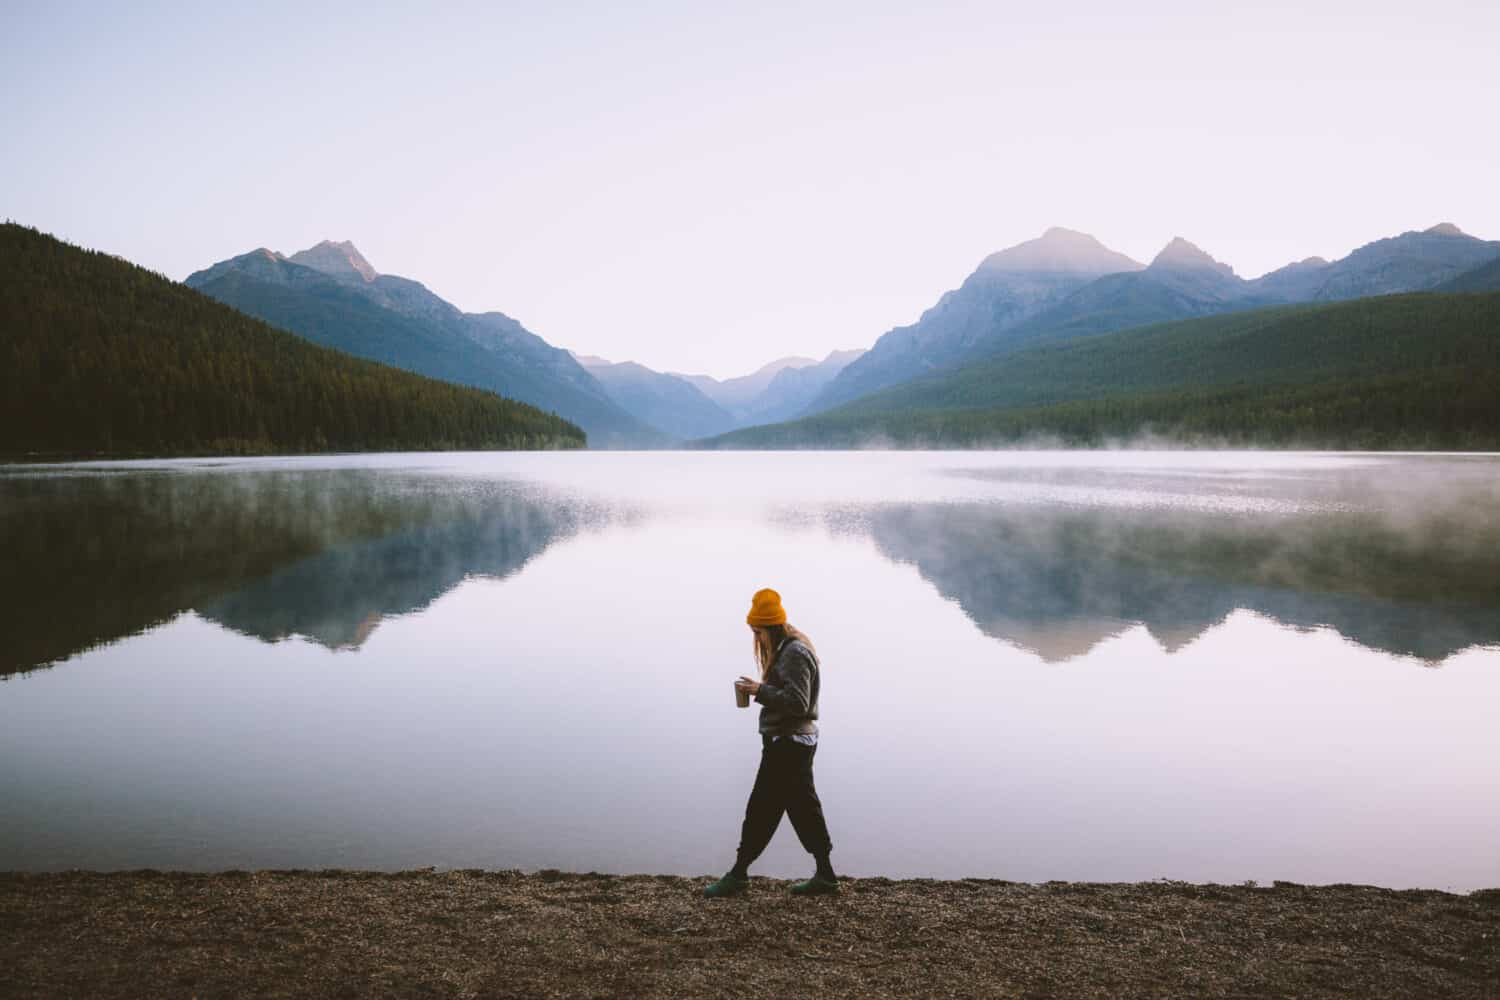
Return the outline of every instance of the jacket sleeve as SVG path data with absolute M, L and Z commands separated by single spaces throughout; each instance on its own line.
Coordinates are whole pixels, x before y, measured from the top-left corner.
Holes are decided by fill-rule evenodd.
M 762 682 L 754 699 L 759 703 L 790 716 L 806 716 L 809 712 L 811 695 L 812 664 L 804 654 L 791 650 L 778 665 L 778 671 L 784 684 L 780 686 Z

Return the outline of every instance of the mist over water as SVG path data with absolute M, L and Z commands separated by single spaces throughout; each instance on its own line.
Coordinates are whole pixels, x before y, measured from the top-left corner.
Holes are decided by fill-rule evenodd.
M 728 866 L 758 753 L 754 713 L 735 709 L 730 682 L 750 665 L 743 613 L 755 588 L 774 586 L 825 660 L 818 776 L 841 869 L 851 874 L 1046 879 L 1351 882 L 1466 889 L 1500 884 L 1496 704 L 1500 704 L 1500 458 L 1477 456 L 1032 451 L 992 453 L 641 453 L 402 455 L 0 468 L 0 612 L 6 623 L 0 654 L 0 869 L 453 866 L 704 873 Z M 809 867 L 788 826 L 756 870 L 791 875 Z

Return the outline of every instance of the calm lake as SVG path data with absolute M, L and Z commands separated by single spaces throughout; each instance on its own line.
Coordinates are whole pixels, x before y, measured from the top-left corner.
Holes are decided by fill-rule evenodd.
M 842 873 L 1015 879 L 1353 882 L 1467 890 L 1500 882 L 1500 457 L 1259 453 L 582 453 L 388 455 L 0 468 L 0 869 L 508 867 L 697 874 L 728 867 L 759 752 L 755 712 L 735 708 L 731 681 L 753 667 L 745 612 L 754 589 L 772 586 L 823 657 L 822 733 L 816 771 Z M 811 865 L 785 823 L 756 873 L 804 875 Z

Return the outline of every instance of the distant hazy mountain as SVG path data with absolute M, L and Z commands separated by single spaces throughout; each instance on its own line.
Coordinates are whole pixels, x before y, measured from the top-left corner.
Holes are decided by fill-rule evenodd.
M 1312 298 L 1319 300 L 1338 300 L 1430 289 L 1500 257 L 1500 242 L 1480 240 L 1464 233 L 1451 223 L 1443 223 L 1420 232 L 1413 231 L 1367 244 L 1329 266 L 1323 274 L 1324 279 Z
M 562 349 L 555 348 L 503 313 L 465 314 L 412 279 L 378 273 L 351 243 L 324 242 L 289 257 L 263 248 L 213 265 L 189 276 L 185 283 L 220 301 L 326 346 L 448 381 L 485 388 L 562 415 L 585 429 L 593 446 L 638 445 L 659 442 L 659 436 L 614 403 L 602 385 Z
M 947 293 L 913 325 L 895 328 L 880 337 L 865 355 L 847 366 L 817 397 L 810 409 L 820 410 L 985 352 L 998 338 L 1104 274 L 1139 271 L 1143 265 L 1102 245 L 1090 235 L 1054 227 L 1040 237 L 988 256 L 959 288 Z
M 1330 264 L 1326 259 L 1314 256 L 1287 265 L 1253 280 L 1249 284 L 1257 293 L 1276 300 L 1292 302 L 1309 301 L 1315 298 L 1324 281 Z
M 1236 275 L 1229 265 L 1218 261 L 1192 243 L 1177 236 L 1167 244 L 1139 276 L 1138 280 L 1150 280 L 1197 300 L 1204 301 L 1234 302 L 1248 295 L 1247 283 Z
M 812 366 L 818 363 L 812 358 L 792 356 L 780 358 L 765 365 L 748 375 L 722 380 L 705 375 L 672 373 L 693 385 L 740 421 L 778 374 L 788 368 Z
M 782 368 L 772 379 L 759 396 L 743 409 L 742 424 L 761 424 L 782 421 L 804 413 L 825 387 L 848 366 L 866 353 L 862 348 L 832 352 L 821 361 L 811 365 Z
M 576 359 L 605 386 L 613 399 L 630 414 L 676 439 L 694 439 L 712 436 L 738 427 L 787 419 L 800 413 L 822 388 L 863 350 L 833 351 L 821 361 L 797 357 L 780 358 L 749 375 L 721 381 L 705 375 L 664 374 L 633 362 L 613 363 L 597 356 L 575 355 Z
M 1056 304 L 1012 329 L 1003 342 L 992 342 L 984 356 L 993 356 L 1002 349 L 1017 349 L 1041 341 L 1104 333 L 1133 327 L 1272 304 L 1273 299 L 1256 295 L 1249 283 L 1235 275 L 1232 269 L 1180 237 L 1172 239 L 1144 270 L 1106 276 L 1086 284 Z
M 612 363 L 601 357 L 575 356 L 587 371 L 599 380 L 614 401 L 634 417 L 673 438 L 690 439 L 711 436 L 739 426 L 733 416 L 694 385 L 681 377 L 655 371 L 634 362 Z

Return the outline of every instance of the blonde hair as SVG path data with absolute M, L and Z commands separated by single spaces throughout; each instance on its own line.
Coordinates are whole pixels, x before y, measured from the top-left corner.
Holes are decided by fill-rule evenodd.
M 804 642 L 816 657 L 816 651 L 807 635 L 788 623 L 784 625 L 758 626 L 752 627 L 754 657 L 760 671 L 760 680 L 765 681 L 775 661 L 777 651 L 782 645 L 784 640 L 793 639 Z

